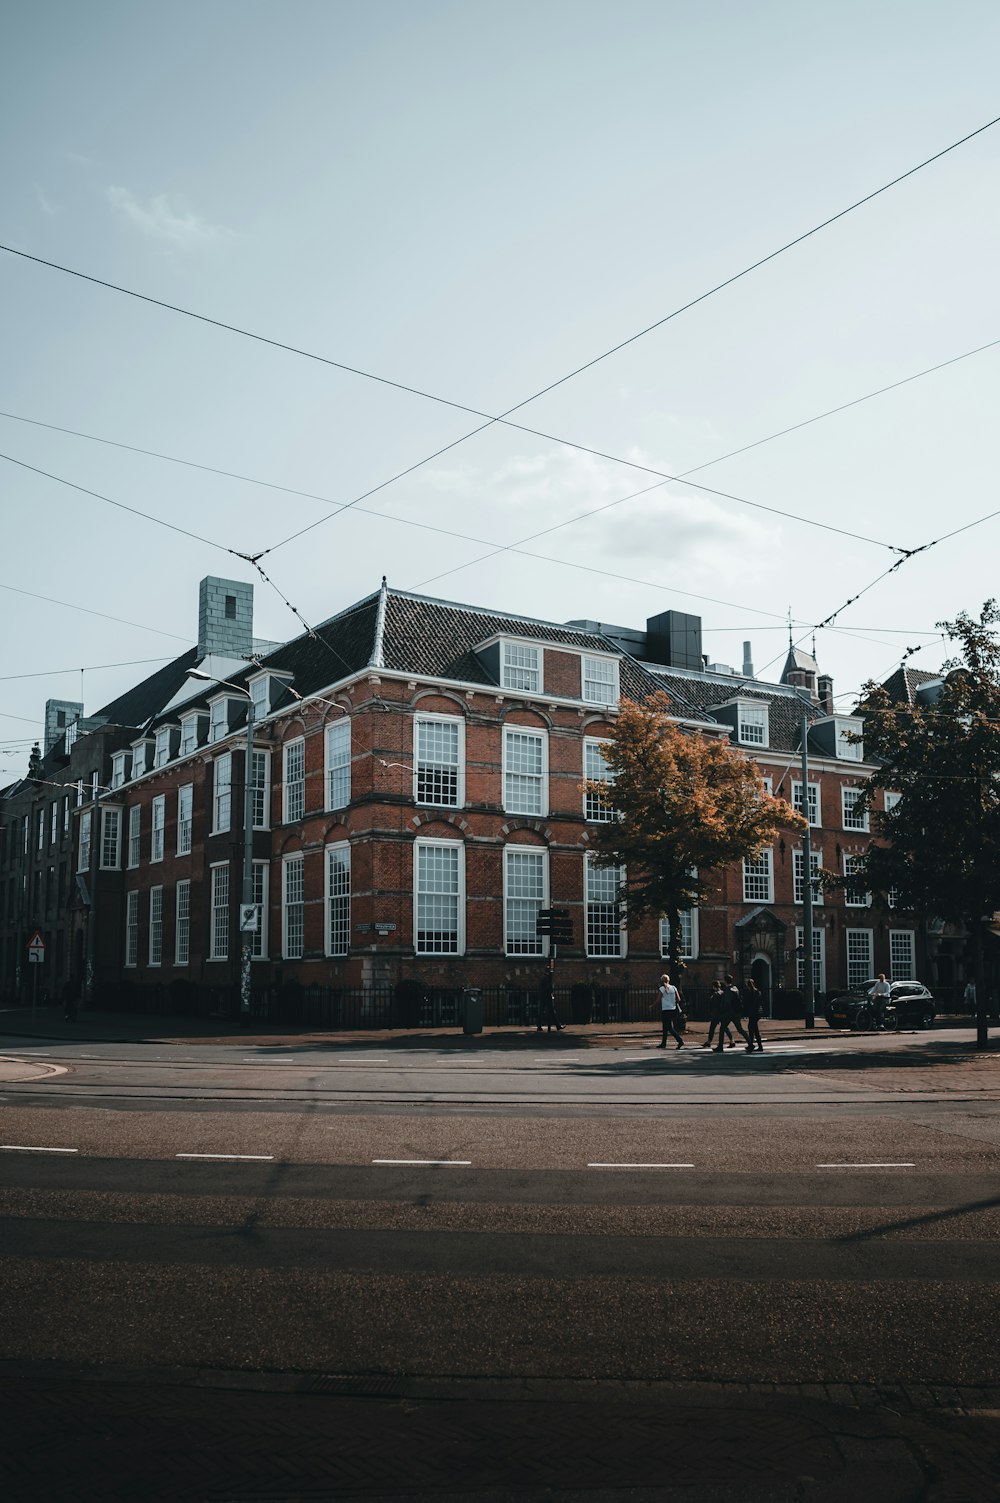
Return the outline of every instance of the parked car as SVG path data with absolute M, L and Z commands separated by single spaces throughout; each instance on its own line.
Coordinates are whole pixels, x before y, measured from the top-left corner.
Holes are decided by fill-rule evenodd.
M 935 1000 L 926 986 L 913 981 L 898 981 L 891 983 L 891 995 L 885 1010 L 885 1027 L 889 1032 L 901 1028 L 932 1028 L 937 1012 Z M 834 997 L 828 1003 L 825 1010 L 826 1021 L 831 1028 L 848 1028 L 864 1030 L 874 1026 L 874 1010 L 868 995 L 877 978 L 872 978 L 861 987 Z

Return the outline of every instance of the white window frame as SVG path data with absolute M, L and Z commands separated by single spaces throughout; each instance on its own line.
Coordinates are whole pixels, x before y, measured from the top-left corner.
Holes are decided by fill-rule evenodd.
M 619 680 L 619 659 L 608 656 L 583 654 L 581 658 L 581 697 L 586 703 L 598 705 L 610 705 L 617 704 L 620 697 Z M 609 678 L 599 677 L 594 673 L 595 668 L 603 674 L 604 669 L 609 671 Z
M 891 812 L 900 802 L 902 798 L 902 794 L 891 790 L 884 790 L 883 802 L 884 810 L 887 813 Z
M 463 843 L 455 840 L 429 838 L 414 841 L 413 893 L 413 943 L 416 954 L 464 955 L 465 949 L 466 913 L 465 848 Z M 456 852 L 455 864 L 456 889 L 454 893 L 421 888 L 421 853 L 432 848 Z M 456 926 L 454 931 L 421 927 L 422 900 L 439 897 L 455 898 Z M 455 946 L 437 949 L 420 941 L 421 934 L 443 934 L 453 932 L 455 936 Z
M 175 944 L 174 965 L 185 966 L 189 964 L 190 956 L 190 894 L 191 884 L 190 879 L 183 879 L 177 882 L 175 890 Z
M 815 926 L 812 931 L 814 978 L 814 993 L 818 994 L 826 992 L 826 932 L 821 926 Z M 806 957 L 801 952 L 804 945 L 804 927 L 796 926 L 796 977 L 798 989 L 803 991 L 805 983 L 805 969 Z
M 56 845 L 58 837 L 59 815 L 59 800 L 57 799 L 51 803 L 50 808 L 48 841 L 50 846 Z
M 503 726 L 502 774 L 503 778 L 503 810 L 508 813 L 538 818 L 547 816 L 549 808 L 549 758 L 548 733 L 544 730 L 514 724 Z M 510 768 L 510 749 L 513 737 L 533 738 L 541 746 L 540 773 L 526 773 Z M 539 806 L 535 808 L 525 806 L 525 801 L 519 802 L 513 798 L 509 778 L 531 778 L 538 790 Z
M 179 747 L 179 755 L 189 755 L 197 749 L 198 743 L 198 723 L 199 717 L 196 713 L 181 717 L 181 731 Z
M 585 781 L 604 781 L 611 787 L 615 780 L 613 771 L 608 767 L 601 749 L 610 744 L 607 738 L 584 737 L 583 746 L 583 773 Z M 611 822 L 617 817 L 614 808 L 603 805 L 592 792 L 585 790 L 583 796 L 584 819 L 588 822 Z M 600 764 L 600 770 L 588 767 L 588 762 L 596 757 Z
M 208 739 L 209 744 L 217 742 L 228 736 L 230 732 L 229 707 L 233 700 L 232 696 L 221 696 L 209 701 L 210 713 Z
M 213 834 L 230 832 L 232 825 L 232 752 L 224 752 L 213 760 L 212 827 Z
M 252 865 L 252 899 L 258 910 L 258 926 L 256 931 L 252 931 L 248 935 L 251 960 L 267 960 L 268 956 L 269 869 L 271 864 L 266 860 L 253 860 Z
M 769 747 L 769 710 L 766 704 L 737 700 L 737 740 L 742 745 L 764 748 Z
M 171 727 L 167 725 L 159 728 L 155 733 L 153 767 L 158 768 L 165 766 L 170 760 Z
M 836 717 L 834 722 L 835 730 L 835 754 L 839 760 L 847 760 L 860 762 L 864 760 L 864 749 L 863 742 L 851 743 L 846 740 L 847 734 L 859 734 L 863 728 L 863 722 L 859 719 Z
M 501 687 L 509 691 L 536 694 L 544 693 L 544 660 L 542 644 L 502 638 L 500 642 Z
M 271 675 L 266 675 L 250 681 L 248 688 L 254 708 L 254 718 L 259 721 L 269 713 L 270 703 L 270 689 Z
M 348 715 L 326 724 L 324 738 L 326 807 L 329 811 L 349 806 L 351 795 L 352 720 Z
M 773 847 L 766 847 L 754 862 L 749 863 L 745 857 L 742 863 L 742 880 L 743 902 L 757 904 L 774 902 Z M 766 878 L 766 895 L 750 894 L 751 883 L 755 882 L 762 888 Z M 761 870 L 762 865 L 766 867 L 766 871 Z
M 125 759 L 128 753 L 121 751 L 112 756 L 111 790 L 115 790 L 123 786 L 126 781 Z
M 845 953 L 847 986 L 849 990 L 855 989 L 871 978 L 874 966 L 874 931 L 870 928 L 846 928 L 845 933 Z M 865 940 L 866 948 L 863 966 L 858 957 L 858 941 Z M 852 959 L 852 940 L 854 944 L 855 954 Z
M 296 823 L 305 817 L 305 743 L 303 737 L 297 737 L 285 743 L 282 749 L 282 817 L 284 823 Z M 301 769 L 297 776 L 289 779 L 289 763 L 299 763 Z
M 77 872 L 89 872 L 91 862 L 92 822 L 92 810 L 88 809 L 81 814 L 79 825 L 78 856 Z
M 866 808 L 860 818 L 855 815 L 853 810 L 865 791 L 860 788 L 845 785 L 841 787 L 842 825 L 845 830 L 868 833 L 870 828 L 869 812 Z
M 193 784 L 189 783 L 177 787 L 177 843 L 176 854 L 180 856 L 189 855 L 192 849 L 193 823 Z
M 862 890 L 858 888 L 852 889 L 845 881 L 844 892 L 844 901 L 845 907 L 856 908 L 869 908 L 872 903 L 872 895 L 870 891 L 865 891 L 862 901 L 854 897 L 851 892 L 858 892 Z M 844 852 L 842 857 L 843 863 L 843 872 L 845 879 L 849 879 L 854 873 L 855 864 L 862 858 L 857 854 Z
M 160 967 L 162 963 L 163 909 L 163 889 L 162 884 L 149 888 L 148 929 L 148 967 Z
M 231 900 L 231 875 L 229 862 L 217 862 L 210 865 L 210 939 L 208 960 L 212 962 L 228 961 L 230 952 Z
M 889 929 L 890 981 L 916 981 L 916 935 L 913 929 Z M 906 951 L 905 957 L 896 955 L 903 947 Z
M 465 801 L 465 722 L 463 717 L 457 715 L 417 713 L 413 721 L 413 801 L 421 807 L 463 808 Z M 420 748 L 422 730 L 426 728 L 431 736 L 438 725 L 455 734 L 455 756 L 453 762 L 443 759 L 437 760 L 433 754 L 423 755 Z M 455 790 L 454 798 L 437 799 L 419 796 L 422 772 L 432 782 L 440 774 L 454 776 Z
M 681 927 L 681 959 L 694 960 L 698 958 L 700 946 L 699 911 L 696 906 L 679 912 Z M 670 934 L 669 918 L 661 917 L 659 921 L 659 951 L 661 958 L 669 958 Z
M 809 782 L 807 796 L 808 811 L 806 815 L 810 827 L 821 828 L 821 787 L 819 783 Z M 795 811 L 803 814 L 802 799 L 802 790 L 803 786 L 801 781 L 792 781 L 792 806 Z
M 254 830 L 266 830 L 270 828 L 270 751 L 253 748 L 252 752 L 251 771 L 252 825 Z
M 793 905 L 801 906 L 805 903 L 804 881 L 804 851 L 800 848 L 793 848 L 792 855 L 793 893 Z M 812 877 L 812 891 L 811 906 L 815 907 L 824 905 L 824 893 L 818 879 L 822 866 L 822 852 L 810 851 L 810 862 Z
M 162 794 L 154 797 L 151 802 L 151 834 L 150 863 L 161 863 L 164 859 L 165 847 L 166 795 Z
M 99 856 L 100 870 L 118 870 L 120 866 L 121 838 L 121 809 L 117 807 L 104 807 L 101 811 L 101 842 Z
M 282 957 L 286 960 L 301 960 L 305 952 L 305 907 L 304 854 L 295 853 L 282 858 Z
M 325 911 L 324 917 L 325 954 L 329 957 L 346 957 L 350 951 L 351 929 L 351 849 L 349 841 L 328 844 L 325 851 L 324 870 Z
M 137 890 L 132 890 L 126 893 L 125 931 L 125 945 L 124 966 L 128 968 L 135 968 L 138 964 L 138 937 L 139 933 L 138 912 L 139 894 Z
M 549 939 L 536 933 L 537 912 L 549 906 L 549 854 L 546 848 L 514 844 L 504 846 L 503 869 L 504 938 L 504 953 L 509 956 L 542 956 L 548 953 Z M 517 867 L 529 863 L 540 872 L 537 895 L 526 895 L 518 890 Z M 527 926 L 517 921 L 522 914 L 528 918 Z
M 623 867 L 600 868 L 595 865 L 593 854 L 587 851 L 584 855 L 584 912 L 583 921 L 586 952 L 589 958 L 614 960 L 625 959 L 627 954 L 627 935 L 622 923 L 621 905 L 617 902 L 617 894 L 625 880 Z M 601 948 L 594 942 L 598 929 L 607 936 L 616 935 L 613 949 L 609 937 L 608 948 Z M 613 902 L 605 896 L 594 896 L 594 890 L 598 884 L 602 887 L 609 886 L 615 891 L 616 897 Z M 617 908 L 617 922 L 605 923 L 601 914 L 610 907 Z
M 71 801 L 69 795 L 64 795 L 62 802 L 62 829 L 63 835 L 67 835 L 70 828 L 70 817 Z
M 141 805 L 137 804 L 129 807 L 127 865 L 128 869 L 134 869 L 139 866 L 141 858 Z

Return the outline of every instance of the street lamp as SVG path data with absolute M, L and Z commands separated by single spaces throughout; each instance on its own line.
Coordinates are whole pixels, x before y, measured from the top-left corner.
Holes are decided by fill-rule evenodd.
M 241 951 L 240 966 L 240 1021 L 242 1027 L 248 1027 L 251 1011 L 251 929 L 247 927 L 251 920 L 250 910 L 255 908 L 253 897 L 252 843 L 253 835 L 253 790 L 252 781 L 255 708 L 253 698 L 246 689 L 227 680 L 223 680 L 198 669 L 188 669 L 188 677 L 218 684 L 229 688 L 247 700 L 246 745 L 246 757 L 244 781 L 244 816 L 242 894 L 240 916 Z

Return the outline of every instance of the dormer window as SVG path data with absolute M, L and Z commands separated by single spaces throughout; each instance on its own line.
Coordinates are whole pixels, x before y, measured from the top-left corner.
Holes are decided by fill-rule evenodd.
M 181 755 L 186 755 L 196 750 L 198 743 L 199 717 L 194 714 L 183 717 L 181 721 L 181 730 L 179 750 Z
M 738 739 L 741 744 L 753 746 L 766 747 L 769 743 L 768 707 L 762 705 L 740 702 L 738 706 Z
M 254 680 L 250 683 L 249 688 L 256 719 L 261 718 L 268 713 L 270 694 L 270 679 L 268 675 Z
M 210 706 L 209 743 L 222 739 L 229 734 L 230 724 L 231 707 L 238 702 L 227 696 L 213 701 Z
M 159 768 L 165 766 L 170 759 L 171 727 L 167 725 L 158 729 L 155 734 L 154 767 Z
M 502 671 L 501 680 L 503 688 L 531 692 L 541 692 L 542 686 L 541 659 L 541 647 L 515 642 L 504 641 L 502 645 Z
M 836 754 L 839 759 L 858 761 L 863 761 L 863 744 L 860 740 L 854 741 L 848 738 L 861 734 L 862 724 L 858 719 L 839 719 L 835 721 L 836 733 Z
M 617 703 L 619 698 L 618 675 L 618 662 L 613 658 L 583 656 L 582 661 L 582 697 L 585 702 L 595 704 L 608 705 Z
M 111 786 L 113 790 L 122 787 L 128 778 L 128 764 L 130 760 L 130 753 L 123 751 L 112 756 L 112 767 Z

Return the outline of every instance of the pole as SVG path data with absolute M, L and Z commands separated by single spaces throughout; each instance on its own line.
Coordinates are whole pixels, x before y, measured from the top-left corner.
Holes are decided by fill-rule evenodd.
M 805 1026 L 807 1030 L 815 1028 L 815 992 L 813 946 L 813 902 L 811 868 L 811 837 L 809 821 L 808 782 L 808 716 L 803 712 L 801 733 L 802 745 L 801 774 L 802 778 L 802 811 L 806 819 L 806 826 L 803 836 L 803 938 L 804 960 L 804 998 Z
M 255 708 L 252 698 L 248 697 L 246 732 L 246 757 L 244 779 L 244 810 L 242 904 L 245 908 L 253 904 L 253 742 L 255 718 Z M 248 1027 L 251 1013 L 251 967 L 252 961 L 251 930 L 241 930 L 240 997 L 240 1017 L 241 1027 Z
M 92 808 L 91 813 L 91 840 L 88 873 L 90 906 L 87 917 L 85 967 L 82 990 L 83 1005 L 93 1009 L 96 974 L 97 924 L 97 886 L 99 863 L 99 843 L 101 839 L 98 785 L 92 776 L 91 783 Z M 97 775 L 103 771 L 103 761 Z

